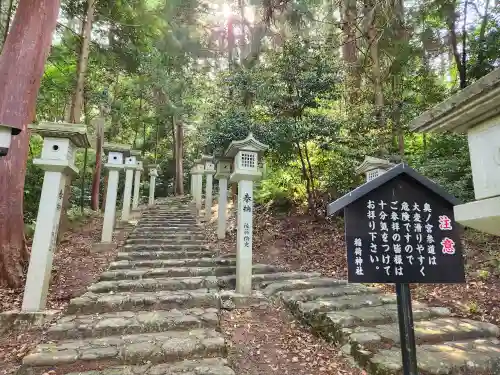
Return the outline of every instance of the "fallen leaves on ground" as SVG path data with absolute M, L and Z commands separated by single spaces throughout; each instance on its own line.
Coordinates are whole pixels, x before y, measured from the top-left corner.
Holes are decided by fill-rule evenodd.
M 222 318 L 222 329 L 231 346 L 229 350 L 229 361 L 237 375 L 250 375 L 275 374 L 286 375 L 290 374 L 299 375 L 361 375 L 366 374 L 363 370 L 350 366 L 345 359 L 341 357 L 338 348 L 316 337 L 305 329 L 285 311 L 282 306 L 276 304 L 271 306 L 261 306 L 246 310 L 223 311 Z
M 89 285 L 96 280 L 116 255 L 117 250 L 99 253 L 90 252 L 93 243 L 99 242 L 101 233 L 102 217 L 94 216 L 87 219 L 65 233 L 55 252 L 53 264 L 52 279 L 47 302 L 47 309 L 54 309 L 61 310 L 65 308 L 71 299 L 84 293 Z M 0 375 L 13 374 L 19 366 L 22 358 L 42 340 L 44 335 L 42 328 L 28 331 L 12 331 L 4 332 L 0 339 Z M 0 311 L 19 310 L 22 303 L 23 289 L 16 290 L 4 288 L 0 288 Z

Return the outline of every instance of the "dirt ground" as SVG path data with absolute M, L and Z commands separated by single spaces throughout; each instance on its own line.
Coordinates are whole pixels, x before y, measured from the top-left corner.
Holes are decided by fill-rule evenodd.
M 362 375 L 366 374 L 363 370 L 350 366 L 345 359 L 341 358 L 338 348 L 316 337 L 305 329 L 279 305 L 263 307 L 257 307 L 247 310 L 224 311 L 222 318 L 222 329 L 231 345 L 229 352 L 230 365 L 238 375 L 260 375 L 264 374 L 295 375 Z
M 52 281 L 49 291 L 47 305 L 48 309 L 62 310 L 66 307 L 71 298 L 83 294 L 88 286 L 94 281 L 116 255 L 116 250 L 103 253 L 90 253 L 91 245 L 100 240 L 102 218 L 94 216 L 74 225 L 63 237 L 55 253 Z M 0 375 L 13 374 L 18 368 L 23 357 L 43 339 L 43 329 L 27 331 L 12 331 L 4 332 L 0 338 Z M 22 302 L 23 290 L 0 288 L 0 311 L 19 310 Z

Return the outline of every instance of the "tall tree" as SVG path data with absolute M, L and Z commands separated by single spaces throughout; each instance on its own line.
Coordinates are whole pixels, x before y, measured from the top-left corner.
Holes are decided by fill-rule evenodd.
M 24 131 L 14 138 L 8 155 L 0 160 L 0 230 L 0 279 L 13 287 L 19 287 L 22 283 L 22 266 L 27 254 L 24 241 L 23 202 L 23 191 L 28 151 L 29 133 L 26 126 L 33 121 L 37 96 L 45 64 L 50 48 L 53 32 L 56 26 L 60 2 L 56 0 L 20 0 L 16 12 L 13 23 L 0 56 L 0 123 L 23 126 Z

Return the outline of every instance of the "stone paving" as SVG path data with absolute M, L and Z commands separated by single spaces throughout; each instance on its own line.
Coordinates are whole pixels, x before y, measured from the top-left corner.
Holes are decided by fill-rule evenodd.
M 359 284 L 348 284 L 342 281 L 319 277 L 305 280 L 288 280 L 264 285 L 264 294 L 270 297 L 279 299 L 289 308 L 292 313 L 317 334 L 340 345 L 345 356 L 367 370 L 371 374 L 400 375 L 402 371 L 399 330 L 396 300 L 396 295 L 385 293 L 378 288 Z M 494 324 L 453 317 L 447 308 L 439 307 L 431 307 L 421 303 L 413 302 L 413 311 L 419 371 L 424 375 L 479 374 L 495 375 L 500 374 L 500 329 Z
M 58 374 L 85 375 L 235 375 L 227 365 L 225 341 L 219 329 L 219 312 L 221 301 L 219 296 L 216 276 L 218 267 L 234 267 L 234 259 L 217 259 L 204 243 L 203 233 L 185 199 L 170 199 L 167 203 L 146 210 L 115 261 L 96 283 L 90 286 L 85 294 L 72 300 L 63 317 L 48 329 L 46 342 L 40 345 L 25 357 L 19 374 L 39 375 L 51 369 Z M 231 273 L 230 269 L 222 270 L 223 274 Z

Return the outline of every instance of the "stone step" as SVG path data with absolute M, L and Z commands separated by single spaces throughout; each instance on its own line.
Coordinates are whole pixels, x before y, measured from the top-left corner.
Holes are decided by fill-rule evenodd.
M 315 277 L 317 278 L 301 279 L 289 279 L 281 281 L 276 281 L 271 283 L 263 290 L 264 294 L 268 296 L 272 296 L 276 294 L 280 295 L 284 292 L 292 292 L 297 291 L 298 294 L 302 290 L 311 290 L 312 288 L 325 287 L 335 287 L 339 285 L 339 284 L 344 285 L 348 282 L 344 280 L 338 280 L 330 278 L 322 277 Z M 229 255 L 234 256 L 233 253 Z
M 202 308 L 194 308 L 192 309 L 182 310 L 134 311 L 122 311 L 109 313 L 88 315 L 69 315 L 65 316 L 54 325 L 49 328 L 47 334 L 49 340 L 57 340 L 93 338 L 120 335 L 160 332 L 165 331 L 198 329 L 199 328 L 215 328 L 219 325 L 218 309 L 214 308 L 200 309 Z
M 175 309 L 204 308 L 217 307 L 221 304 L 217 292 L 210 292 L 206 289 L 197 289 L 195 290 L 170 290 L 147 292 L 118 292 L 109 294 L 88 292 L 79 297 L 72 299 L 67 309 L 67 314 L 89 314 L 122 311 L 164 310 Z
M 160 231 L 164 231 L 174 233 L 181 232 L 192 233 L 190 232 L 197 233 L 203 232 L 201 226 L 194 224 L 178 225 L 158 224 L 154 225 L 141 223 L 136 229 L 137 230 L 156 232 Z
M 205 267 L 228 266 L 236 266 L 236 260 L 232 259 L 210 258 L 173 259 L 164 259 L 142 260 L 128 261 L 130 260 L 123 260 L 112 262 L 109 267 L 109 270 L 129 269 L 148 268 L 158 268 L 181 267 Z
M 103 281 L 92 284 L 88 289 L 88 290 L 93 293 L 126 292 L 141 292 L 164 291 L 193 290 L 205 288 L 215 290 L 217 289 L 217 278 L 214 276 L 205 276 L 203 277 L 189 277 L 157 278 L 133 280 Z
M 108 369 L 100 371 L 78 372 L 73 372 L 66 375 L 235 375 L 234 371 L 227 365 L 227 361 L 222 358 L 208 358 L 210 359 L 192 360 L 187 360 L 170 364 L 131 366 L 126 366 L 112 367 Z
M 141 251 L 119 252 L 116 259 L 119 260 L 126 260 L 133 261 L 131 260 L 156 259 L 186 259 L 205 258 L 209 258 L 215 255 L 212 251 L 207 250 L 203 250 L 187 251 L 179 250 L 181 251 Z
M 468 340 L 482 338 L 493 338 L 500 335 L 500 329 L 496 326 L 490 323 L 458 318 L 449 317 L 430 320 L 416 321 L 414 324 L 415 337 L 417 345 L 428 344 L 435 344 L 449 341 Z M 400 342 L 399 323 L 378 325 L 371 327 L 358 327 L 353 330 L 348 339 L 351 344 L 357 348 L 361 346 L 366 349 L 373 350 L 373 348 L 384 349 L 387 345 L 400 347 Z
M 131 234 L 163 234 L 174 235 L 183 234 L 187 235 L 192 234 L 196 235 L 203 234 L 205 233 L 202 229 L 190 227 L 182 228 L 176 228 L 178 227 L 173 228 L 168 226 L 166 227 L 148 227 L 138 226 Z
M 190 240 L 200 240 L 202 241 L 206 239 L 205 235 L 201 233 L 199 234 L 189 234 L 178 232 L 180 233 L 166 233 L 162 232 L 156 233 L 135 231 L 128 236 L 128 239 L 160 239 L 164 241 Z
M 170 238 L 172 239 L 164 238 L 130 238 L 130 237 L 126 240 L 126 244 L 132 244 L 139 245 L 150 244 L 163 245 L 166 243 L 183 246 L 184 245 L 202 245 L 205 243 L 205 239 L 182 239 Z
M 262 273 L 256 274 L 255 271 L 252 275 L 252 285 L 254 289 L 260 289 L 266 287 L 269 283 L 277 281 L 281 281 L 289 279 L 306 279 L 310 278 L 319 277 L 320 275 L 319 273 L 309 272 L 282 272 L 276 271 L 272 273 Z M 218 277 L 218 283 L 221 288 L 228 289 L 234 289 L 236 284 L 236 275 L 227 275 Z
M 331 286 L 306 289 L 283 291 L 278 294 L 285 304 L 292 305 L 288 307 L 294 307 L 297 303 L 302 302 L 302 303 L 321 299 L 325 299 L 346 296 L 351 296 L 382 293 L 381 288 L 368 286 L 361 284 L 356 284 L 338 283 Z
M 82 365 L 99 362 L 104 363 L 108 366 L 115 365 L 157 364 L 162 363 L 177 362 L 184 359 L 193 359 L 225 356 L 226 350 L 224 339 L 221 334 L 212 329 L 196 329 L 188 331 L 169 331 L 158 333 L 116 336 L 76 340 L 66 340 L 55 343 L 41 344 L 23 359 L 23 368 L 30 367 L 31 374 L 41 374 L 49 367 L 58 367 L 68 365 Z
M 235 275 L 236 271 L 236 266 L 214 266 L 212 267 L 175 267 L 153 268 L 142 268 L 115 270 L 107 271 L 101 274 L 101 281 L 142 279 L 146 278 L 165 277 L 182 277 L 205 276 L 216 276 Z M 253 267 L 253 273 L 256 274 L 276 272 L 280 270 L 275 266 L 256 264 Z
M 460 374 L 475 375 L 496 375 L 500 373 L 500 341 L 495 338 L 444 342 L 440 344 L 422 345 L 417 345 L 417 353 L 418 367 L 422 374 L 431 375 L 456 375 Z M 397 375 L 402 374 L 401 350 L 399 348 L 383 349 L 376 353 L 366 350 L 360 351 L 357 353 L 352 353 L 360 363 L 364 363 L 366 368 L 372 373 L 388 375 Z
M 135 252 L 140 251 L 193 251 L 206 250 L 210 250 L 209 245 L 197 244 L 194 245 L 192 244 L 162 243 L 164 244 L 126 244 L 122 247 L 121 252 L 127 252 L 131 251 Z

